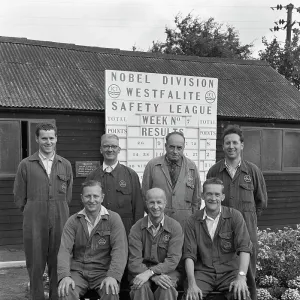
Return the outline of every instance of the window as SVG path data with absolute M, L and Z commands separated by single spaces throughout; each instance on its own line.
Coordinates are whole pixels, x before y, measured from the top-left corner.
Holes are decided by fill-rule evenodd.
M 245 139 L 244 141 L 245 145 L 243 152 L 243 158 L 254 163 L 264 172 L 273 172 L 296 171 L 300 172 L 300 130 L 286 129 L 260 128 L 250 128 L 244 127 L 243 131 Z
M 0 176 L 10 176 L 15 174 L 19 163 L 22 159 L 32 154 L 38 150 L 38 146 L 35 140 L 35 128 L 37 123 L 44 122 L 55 123 L 55 120 L 26 120 L 0 119 Z

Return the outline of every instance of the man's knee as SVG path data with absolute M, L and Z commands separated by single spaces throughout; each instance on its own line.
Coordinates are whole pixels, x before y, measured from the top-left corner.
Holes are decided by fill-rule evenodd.
M 131 288 L 130 292 L 130 296 L 131 300 L 149 299 L 154 299 L 152 290 L 151 289 L 151 285 L 149 281 L 145 282 L 139 289 L 135 289 Z
M 97 291 L 98 295 L 100 296 L 100 300 L 117 300 L 119 299 L 119 295 L 118 293 L 116 294 L 112 294 L 112 292 L 110 288 L 107 294 L 106 291 L 105 285 L 101 290 L 100 287 Z
M 158 286 L 155 292 L 154 291 L 155 300 L 176 300 L 178 295 L 178 293 L 175 287 L 172 286 L 167 289 L 164 289 Z

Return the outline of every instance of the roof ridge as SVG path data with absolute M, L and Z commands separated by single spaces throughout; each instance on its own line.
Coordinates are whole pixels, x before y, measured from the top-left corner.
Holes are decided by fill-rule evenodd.
M 253 59 L 251 60 L 233 59 L 229 58 L 209 57 L 204 57 L 183 55 L 179 55 L 167 54 L 148 52 L 136 51 L 122 50 L 118 48 L 107 48 L 103 47 L 91 46 L 80 45 L 69 43 L 63 43 L 48 41 L 33 40 L 25 38 L 0 36 L 0 43 L 8 43 L 28 45 L 44 47 L 53 48 L 58 48 L 77 51 L 98 53 L 122 56 L 141 57 L 155 58 L 158 59 L 171 60 L 192 61 L 206 63 L 222 63 L 242 65 L 251 65 L 264 66 L 269 65 L 266 61 L 262 60 L 257 60 Z

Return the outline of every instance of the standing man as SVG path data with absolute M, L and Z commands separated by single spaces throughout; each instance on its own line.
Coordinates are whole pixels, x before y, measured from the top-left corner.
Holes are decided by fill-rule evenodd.
M 186 219 L 199 208 L 199 203 L 201 199 L 200 192 L 200 182 L 198 170 L 194 162 L 189 159 L 183 154 L 185 145 L 185 136 L 180 132 L 171 132 L 166 137 L 165 150 L 166 148 L 166 154 L 162 156 L 154 158 L 148 162 L 143 174 L 142 191 L 144 196 L 149 189 L 156 187 L 160 188 L 165 191 L 167 200 L 165 213 L 179 222 L 183 226 Z
M 265 181 L 262 173 L 256 165 L 241 158 L 241 153 L 244 147 L 244 138 L 241 129 L 236 125 L 229 125 L 224 131 L 222 137 L 225 158 L 216 163 L 207 173 L 207 178 L 217 177 L 223 181 L 225 192 L 225 199 L 223 205 L 235 208 L 241 212 L 243 216 L 247 226 L 253 246 L 253 251 L 247 275 L 248 284 L 252 300 L 257 300 L 255 280 L 256 268 L 256 263 L 258 251 L 257 228 L 257 216 L 261 215 L 263 209 L 267 207 L 267 194 Z
M 131 286 L 130 296 L 132 300 L 176 300 L 178 295 L 176 287 L 181 275 L 176 269 L 181 257 L 184 237 L 182 229 L 179 223 L 175 220 L 165 215 L 164 210 L 166 206 L 166 196 L 163 190 L 158 188 L 154 188 L 146 192 L 146 202 L 149 213 L 132 227 L 129 237 L 129 260 L 128 264 Z
M 20 208 L 23 213 L 23 235 L 26 263 L 30 280 L 30 291 L 32 300 L 39 300 L 44 299 L 43 274 L 47 262 L 50 282 L 50 299 L 54 300 L 58 300 L 57 287 L 57 256 L 60 245 L 61 234 L 65 223 L 69 216 L 69 206 L 72 196 L 72 185 L 73 181 L 72 168 L 70 162 L 62 157 L 56 154 L 57 132 L 56 125 L 43 123 L 36 126 L 36 141 L 39 146 L 39 151 L 21 161 L 18 168 L 14 184 L 14 198 L 16 205 Z
M 128 248 L 127 237 L 124 226 L 119 215 L 101 205 L 104 197 L 100 182 L 92 180 L 83 183 L 81 198 L 84 209 L 70 217 L 65 225 L 61 239 L 61 243 L 58 255 L 58 277 L 59 281 L 58 292 L 61 300 L 77 300 L 85 294 L 88 290 L 92 289 L 96 291 L 102 300 L 115 300 L 119 299 L 119 285 L 127 262 Z
M 118 154 L 120 153 L 119 140 L 118 136 L 111 134 L 104 134 L 101 138 L 101 146 L 100 151 L 104 158 L 103 164 L 97 169 L 92 172 L 87 176 L 86 181 L 91 180 L 96 180 L 101 182 L 103 189 L 104 197 L 103 204 L 106 208 L 116 212 L 120 215 L 125 227 L 126 232 L 128 236 L 131 227 L 136 221 L 143 217 L 144 213 L 144 206 L 142 198 L 140 184 L 138 176 L 134 170 L 119 163 L 118 158 Z
M 228 300 L 238 299 L 239 300 L 250 300 L 246 279 L 246 275 L 252 250 L 252 245 L 248 231 L 245 222 L 241 213 L 235 209 L 221 206 L 221 202 L 225 199 L 223 182 L 217 178 L 210 178 L 203 183 L 203 198 L 205 202 L 205 208 L 197 212 L 187 220 L 185 228 L 185 235 L 183 257 L 187 275 L 187 281 L 185 285 L 186 296 L 185 300 L 197 300 L 204 299 L 210 291 L 218 291 L 223 292 Z

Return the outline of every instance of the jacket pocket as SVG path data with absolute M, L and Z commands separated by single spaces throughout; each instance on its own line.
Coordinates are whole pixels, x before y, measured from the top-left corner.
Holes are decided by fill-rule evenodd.
M 117 193 L 117 204 L 119 208 L 123 208 L 128 205 L 128 210 L 131 210 L 131 191 L 130 193 L 129 189 L 118 188 L 116 189 Z
M 58 192 L 61 194 L 66 194 L 67 188 L 67 183 L 69 179 L 66 175 L 62 174 L 58 174 L 59 181 L 58 186 L 59 184 L 58 188 Z
M 110 237 L 111 233 L 110 230 L 105 230 L 107 231 L 97 231 L 95 235 L 93 237 L 93 242 L 92 242 L 94 250 L 95 249 L 108 249 L 110 246 Z
M 225 232 L 219 233 L 220 239 L 220 246 L 221 250 L 223 253 L 227 253 L 234 252 L 233 234 L 232 230 L 227 232 Z

